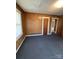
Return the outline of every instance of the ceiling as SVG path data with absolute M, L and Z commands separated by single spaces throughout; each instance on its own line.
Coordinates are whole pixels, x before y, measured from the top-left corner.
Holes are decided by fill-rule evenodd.
M 16 0 L 17 4 L 26 12 L 39 13 L 45 14 L 56 15 L 63 15 L 63 7 L 59 8 L 58 8 L 53 5 L 59 0 Z

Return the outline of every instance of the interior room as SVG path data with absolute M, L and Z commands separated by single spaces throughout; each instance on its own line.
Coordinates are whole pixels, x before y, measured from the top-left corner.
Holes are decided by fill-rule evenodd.
M 63 0 L 16 0 L 16 59 L 63 59 Z

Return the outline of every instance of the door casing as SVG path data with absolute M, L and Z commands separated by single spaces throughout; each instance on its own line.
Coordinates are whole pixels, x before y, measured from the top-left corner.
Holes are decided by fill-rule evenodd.
M 58 23 L 59 18 L 53 18 L 51 19 L 56 21 L 55 22 L 54 33 L 57 33 Z M 51 28 L 51 34 L 52 32 L 52 26 Z

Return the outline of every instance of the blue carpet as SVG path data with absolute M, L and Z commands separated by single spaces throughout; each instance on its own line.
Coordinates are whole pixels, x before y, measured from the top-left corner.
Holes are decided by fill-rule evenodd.
M 63 59 L 63 39 L 60 37 L 54 34 L 52 35 L 38 36 L 33 36 L 35 37 L 31 36 L 33 37 L 27 37 L 19 50 L 16 55 L 16 59 Z

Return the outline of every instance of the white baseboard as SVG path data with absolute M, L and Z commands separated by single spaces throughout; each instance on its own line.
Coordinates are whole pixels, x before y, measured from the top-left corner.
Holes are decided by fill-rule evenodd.
M 33 34 L 31 35 L 25 35 L 26 37 L 35 36 L 39 36 L 44 34 Z
M 22 41 L 16 51 L 17 54 L 18 51 L 25 39 L 25 36 Z

